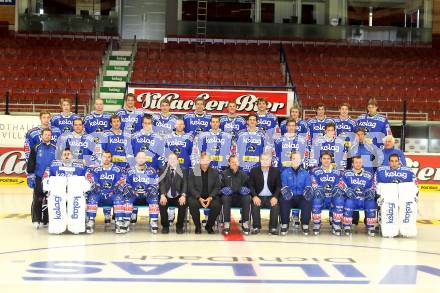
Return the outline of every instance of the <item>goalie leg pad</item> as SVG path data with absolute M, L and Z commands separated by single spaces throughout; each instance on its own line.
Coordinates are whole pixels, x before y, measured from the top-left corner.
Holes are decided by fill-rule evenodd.
M 320 226 L 321 224 L 321 214 L 323 202 L 323 199 L 319 197 L 315 197 L 312 202 L 312 219 L 315 226 Z
M 67 201 L 65 195 L 52 195 L 52 194 L 48 196 L 47 201 L 49 217 L 48 233 L 53 234 L 60 234 L 66 231 L 67 225 L 67 209 L 66 205 Z
M 68 230 L 73 233 L 77 234 L 85 232 L 86 212 L 86 201 L 84 195 L 75 195 L 69 194 L 67 205 L 67 216 L 68 214 L 67 220 Z
M 416 202 L 417 194 L 417 188 L 414 183 L 410 182 L 411 183 L 400 183 L 398 187 L 399 189 L 399 213 L 400 235 L 407 237 L 413 237 L 417 235 L 417 228 L 416 224 L 417 216 L 417 200 Z
M 380 193 L 383 201 L 380 208 L 381 212 L 381 229 L 383 237 L 393 237 L 397 236 L 399 232 L 398 213 L 398 187 L 396 183 L 388 183 L 384 184 L 381 184 Z

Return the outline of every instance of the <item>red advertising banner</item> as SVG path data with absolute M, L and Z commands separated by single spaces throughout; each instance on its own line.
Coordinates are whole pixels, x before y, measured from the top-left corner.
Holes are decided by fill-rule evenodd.
M 26 167 L 25 154 L 22 148 L 6 148 L 0 147 L 0 185 L 21 185 L 26 183 L 25 176 L 26 178 Z
M 227 114 L 227 105 L 229 101 L 235 101 L 237 105 L 237 110 L 238 114 L 246 115 L 257 110 L 256 102 L 258 98 L 263 97 L 269 102 L 269 111 L 278 116 L 288 116 L 290 108 L 294 101 L 294 92 L 282 91 L 223 90 L 215 89 L 184 89 L 162 88 L 129 87 L 128 92 L 136 95 L 136 107 L 145 109 L 151 112 L 160 112 L 160 102 L 163 98 L 170 100 L 171 112 L 177 114 L 191 112 L 194 110 L 194 100 L 199 97 L 203 97 L 206 102 L 206 111 L 213 114 Z
M 416 175 L 421 192 L 422 191 L 440 191 L 440 156 L 437 154 L 424 154 L 408 153 L 405 154 L 406 158 L 407 166 L 411 168 Z

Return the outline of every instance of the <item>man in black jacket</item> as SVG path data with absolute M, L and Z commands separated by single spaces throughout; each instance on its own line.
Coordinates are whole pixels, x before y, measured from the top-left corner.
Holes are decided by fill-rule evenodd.
M 176 226 L 176 234 L 183 234 L 183 227 L 185 219 L 187 205 L 186 204 L 187 180 L 186 170 L 180 168 L 178 158 L 175 153 L 170 153 L 168 156 L 168 164 L 160 169 L 159 183 L 160 195 L 160 203 L 159 207 L 160 211 L 162 230 L 163 234 L 169 234 L 168 208 L 169 206 L 178 207 L 178 216 Z
M 219 197 L 221 183 L 219 174 L 217 170 L 208 166 L 210 162 L 209 157 L 206 153 L 202 153 L 200 157 L 200 165 L 195 167 L 190 171 L 188 180 L 190 196 L 188 199 L 188 203 L 193 220 L 196 227 L 195 230 L 195 234 L 201 234 L 201 225 L 199 208 L 209 208 L 208 220 L 205 227 L 206 231 L 210 234 L 214 234 L 213 226 L 221 208 Z
M 229 167 L 223 171 L 222 175 L 221 190 L 221 198 L 223 206 L 224 226 L 223 234 L 228 235 L 230 231 L 231 206 L 238 206 L 242 208 L 242 230 L 245 235 L 249 234 L 249 216 L 251 199 L 250 194 L 250 190 L 248 186 L 248 176 L 243 172 L 239 170 L 239 161 L 237 156 L 233 155 L 229 157 Z
M 277 168 L 271 166 L 271 154 L 265 153 L 260 156 L 261 167 L 252 168 L 249 179 L 249 185 L 251 190 L 252 202 L 253 234 L 259 234 L 261 227 L 261 221 L 260 208 L 270 208 L 270 215 L 269 232 L 274 235 L 278 234 L 277 228 L 278 222 L 279 210 L 278 199 L 280 192 L 281 181 L 279 172 Z

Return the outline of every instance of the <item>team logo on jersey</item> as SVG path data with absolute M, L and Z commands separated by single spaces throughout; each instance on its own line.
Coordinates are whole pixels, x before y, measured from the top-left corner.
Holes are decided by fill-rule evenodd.
M 403 178 L 405 181 L 408 177 L 408 174 L 406 172 L 402 172 L 395 170 L 389 171 L 385 170 L 385 174 L 384 172 L 385 177 L 396 177 Z
M 125 148 L 123 146 L 119 146 L 117 147 L 116 147 L 115 151 L 120 153 L 125 152 Z
M 247 151 L 250 152 L 255 152 L 256 151 L 256 147 L 252 145 L 251 145 L 247 147 Z
M 368 121 L 360 121 L 359 124 L 360 126 L 368 128 L 373 129 L 375 128 L 377 124 L 376 122 Z

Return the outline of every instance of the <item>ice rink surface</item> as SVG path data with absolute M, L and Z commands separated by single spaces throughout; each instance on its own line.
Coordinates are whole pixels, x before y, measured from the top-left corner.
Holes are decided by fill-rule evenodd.
M 179 236 L 172 229 L 169 235 L 151 234 L 147 226 L 146 210 L 140 210 L 140 221 L 132 232 L 125 235 L 118 235 L 104 229 L 102 213 L 98 219 L 95 235 L 49 235 L 45 229 L 36 230 L 32 227 L 30 217 L 31 190 L 26 187 L 13 187 L 1 186 L 0 191 L 0 221 L 1 225 L 0 266 L 0 292 L 183 292 L 286 292 L 291 289 L 300 292 L 319 289 L 328 292 L 373 292 L 378 289 L 384 292 L 440 292 L 440 194 L 432 192 L 421 194 L 419 198 L 418 237 L 413 239 L 398 238 L 385 239 L 378 236 L 371 238 L 366 235 L 363 225 L 359 225 L 354 235 L 337 237 L 330 234 L 327 222 L 324 226 L 320 236 L 307 236 L 289 231 L 288 236 L 268 236 L 267 225 L 260 235 L 241 236 L 238 226 L 238 214 L 234 214 L 233 230 L 230 236 L 201 234 L 187 233 Z

